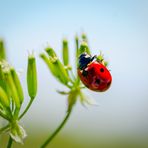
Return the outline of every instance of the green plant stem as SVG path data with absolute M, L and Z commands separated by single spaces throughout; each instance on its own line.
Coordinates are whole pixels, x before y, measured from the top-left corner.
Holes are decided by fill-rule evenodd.
M 19 120 L 24 116 L 29 109 L 32 104 L 32 103 L 34 99 L 35 98 L 31 98 L 30 101 L 22 114 L 20 115 Z
M 75 82 L 76 78 L 72 70 L 70 70 L 70 73 L 73 81 Z
M 9 140 L 7 146 L 7 148 L 11 148 L 13 141 L 13 140 L 10 135 Z
M 68 120 L 71 114 L 72 110 L 72 109 L 69 111 L 68 111 L 64 119 L 54 132 L 50 135 L 46 141 L 42 144 L 41 148 L 45 148 L 52 140 L 59 132 L 64 126 L 65 124 Z
M 14 113 L 13 119 L 15 120 L 18 119 L 19 114 L 20 110 L 21 109 L 16 107 Z

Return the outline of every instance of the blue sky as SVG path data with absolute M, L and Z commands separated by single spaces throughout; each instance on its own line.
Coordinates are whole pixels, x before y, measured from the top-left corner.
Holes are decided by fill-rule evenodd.
M 83 31 L 87 33 L 90 45 L 94 54 L 98 54 L 101 49 L 105 56 L 110 63 L 109 67 L 113 76 L 113 83 L 111 89 L 104 93 L 97 93 L 89 91 L 89 90 L 85 92 L 90 94 L 102 105 L 97 108 L 91 107 L 86 112 L 78 103 L 74 116 L 78 115 L 80 118 L 72 118 L 71 125 L 74 125 L 75 122 L 82 121 L 78 128 L 84 128 L 93 132 L 108 129 L 106 130 L 128 131 L 132 133 L 137 132 L 137 133 L 146 131 L 148 132 L 147 126 L 148 121 L 147 120 L 148 87 L 148 67 L 147 69 L 148 61 L 148 9 L 148 0 L 126 0 L 122 1 L 108 0 L 103 1 L 99 0 L 71 1 L 59 1 L 55 0 L 49 1 L 45 0 L 41 1 L 17 0 L 10 1 L 6 0 L 0 0 L 0 37 L 5 39 L 9 60 L 17 69 L 21 68 L 26 69 L 27 50 L 34 50 L 37 56 L 48 44 L 54 47 L 58 54 L 60 56 L 61 44 L 61 38 L 66 37 L 70 42 L 71 51 L 70 53 L 72 57 L 74 53 L 74 48 L 73 39 L 76 34 L 80 35 Z M 38 115 L 43 121 L 44 107 L 50 108 L 46 114 L 53 117 L 53 123 L 59 121 L 58 117 L 64 115 L 65 111 L 65 103 L 66 101 L 64 97 L 60 98 L 60 96 L 55 92 L 55 88 L 65 89 L 55 81 L 49 73 L 42 61 L 38 58 L 39 85 L 39 91 L 37 100 L 32 109 L 35 121 L 38 121 Z M 25 74 L 22 75 L 22 80 L 25 86 Z M 94 125 L 92 128 L 89 122 L 90 120 L 94 121 Z M 31 122 L 29 120 L 25 119 L 26 124 Z M 44 86 L 49 87 L 49 90 L 44 88 Z M 103 123 L 110 123 L 110 126 Z M 50 104 L 46 104 L 48 100 Z M 55 111 L 55 105 L 57 108 Z M 51 86 L 50 84 L 55 84 Z M 48 94 L 50 95 L 48 99 Z

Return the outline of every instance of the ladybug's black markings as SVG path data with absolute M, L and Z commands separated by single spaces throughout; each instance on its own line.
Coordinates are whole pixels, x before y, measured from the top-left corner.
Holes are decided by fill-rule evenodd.
M 100 84 L 100 79 L 96 79 L 95 83 L 98 84 Z
M 83 76 L 87 76 L 88 72 L 84 69 L 86 69 L 88 64 L 92 62 L 96 57 L 96 55 L 94 56 L 93 57 L 86 53 L 82 53 L 79 57 L 79 70 L 80 68 L 82 70 L 82 74 Z
M 100 72 L 104 72 L 104 69 L 102 68 L 100 68 Z

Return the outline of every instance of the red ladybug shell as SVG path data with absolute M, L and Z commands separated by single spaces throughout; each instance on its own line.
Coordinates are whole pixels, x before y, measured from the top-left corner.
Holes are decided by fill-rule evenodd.
M 107 90 L 110 86 L 112 81 L 112 77 L 108 69 L 102 64 L 96 61 L 89 63 L 85 69 L 84 70 L 78 69 L 78 74 L 81 80 L 85 86 L 94 91 L 102 92 Z

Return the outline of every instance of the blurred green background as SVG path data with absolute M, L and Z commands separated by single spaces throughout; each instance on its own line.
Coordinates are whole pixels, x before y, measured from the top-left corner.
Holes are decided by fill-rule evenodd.
M 26 72 L 28 51 L 34 51 L 37 58 L 38 74 L 39 85 L 37 97 L 29 111 L 21 121 L 21 125 L 26 129 L 28 136 L 24 142 L 24 145 L 14 144 L 14 148 L 22 147 L 31 148 L 37 148 L 44 140 L 59 124 L 65 114 L 67 103 L 66 97 L 58 94 L 55 90 L 67 90 L 52 77 L 43 61 L 38 56 L 49 43 L 56 51 L 61 58 L 62 39 L 66 37 L 69 41 L 71 61 L 71 64 L 74 65 L 74 37 L 76 34 L 80 36 L 82 32 L 86 32 L 88 36 L 90 46 L 93 54 L 98 54 L 100 50 L 104 53 L 105 57 L 109 62 L 109 67 L 113 77 L 113 82 L 111 88 L 107 92 L 101 93 L 97 93 L 86 89 L 85 94 L 95 99 L 99 105 L 98 107 L 91 106 L 85 108 L 78 102 L 75 107 L 69 121 L 65 127 L 53 141 L 49 147 L 56 148 L 117 148 L 121 147 L 126 148 L 130 147 L 137 148 L 147 148 L 148 146 L 148 83 L 148 57 L 148 44 L 147 40 L 148 36 L 148 0 L 123 0 L 125 1 L 110 0 L 100 1 L 102 0 L 82 1 L 74 0 L 70 1 L 46 0 L 21 0 L 23 1 L 15 0 L 12 1 L 8 0 L 4 1 L 0 0 L 0 37 L 4 39 L 7 52 L 7 56 L 8 60 L 18 71 L 22 71 L 20 76 L 25 92 L 25 99 L 23 109 L 29 100 L 27 93 L 26 78 Z M 0 135 L 0 148 L 4 148 L 8 139 L 7 135 Z M 4 120 L 0 119 L 1 126 L 5 124 Z

